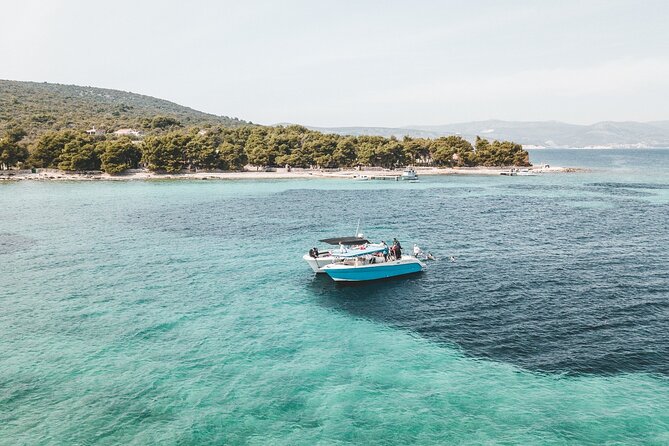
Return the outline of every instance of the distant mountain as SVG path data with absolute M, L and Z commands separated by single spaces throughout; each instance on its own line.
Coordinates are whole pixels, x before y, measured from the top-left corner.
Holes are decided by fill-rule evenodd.
M 654 121 L 647 123 L 663 129 L 669 130 L 669 120 L 664 120 L 666 121 Z
M 239 119 L 205 113 L 161 99 L 123 91 L 91 87 L 46 83 L 0 80 L 0 135 L 8 125 L 17 124 L 27 130 L 31 139 L 46 131 L 66 128 L 85 129 L 93 127 L 110 131 L 122 128 L 141 128 L 147 125 L 147 121 L 157 116 L 163 116 L 175 119 L 185 126 L 203 126 L 210 125 L 237 126 L 251 123 Z M 590 125 L 576 125 L 553 121 L 522 122 L 490 120 L 432 126 L 414 125 L 397 128 L 381 127 L 306 127 L 313 130 L 344 135 L 375 135 L 401 138 L 406 135 L 414 137 L 432 138 L 457 134 L 473 141 L 477 135 L 490 139 L 511 140 L 524 145 L 551 147 L 669 147 L 669 120 L 648 122 L 601 122 Z
M 248 124 L 236 118 L 215 115 L 202 112 L 164 100 L 152 97 L 118 90 L 47 83 L 0 80 L 0 134 L 8 124 L 18 124 L 34 136 L 44 131 L 65 128 L 87 129 L 94 126 L 108 130 L 130 127 L 137 128 L 141 126 L 142 120 L 151 119 L 156 116 L 166 116 L 176 119 L 185 126 L 194 125 L 213 125 L 234 126 Z
M 488 139 L 511 140 L 524 145 L 551 147 L 669 147 L 669 121 L 637 122 L 601 122 L 590 125 L 577 125 L 554 121 L 522 122 L 490 120 L 432 126 L 412 125 L 399 128 L 367 127 L 339 127 L 335 128 L 311 127 L 308 128 L 326 133 L 357 135 L 373 135 L 401 137 L 407 135 L 414 137 L 437 137 L 457 134 L 473 141 L 477 135 Z
M 323 133 L 332 133 L 341 135 L 362 136 L 377 136 L 390 137 L 394 136 L 400 138 L 406 136 L 426 138 L 435 138 L 440 136 L 444 136 L 444 132 L 438 131 L 423 130 L 415 128 L 400 128 L 378 127 L 322 127 L 306 126 L 308 129 L 322 132 Z

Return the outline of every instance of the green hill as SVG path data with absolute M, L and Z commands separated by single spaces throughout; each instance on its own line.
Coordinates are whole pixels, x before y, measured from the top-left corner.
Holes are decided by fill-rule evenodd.
M 68 128 L 85 130 L 94 126 L 110 132 L 122 128 L 142 128 L 147 126 L 147 121 L 157 116 L 163 116 L 175 119 L 185 126 L 197 126 L 214 125 L 230 127 L 243 125 L 248 123 L 239 119 L 205 113 L 164 100 L 148 96 L 116 90 L 60 84 L 0 80 L 0 135 L 10 125 L 17 124 L 28 132 L 29 140 L 46 131 Z
M 445 166 L 483 166 L 529 165 L 529 155 L 520 145 L 509 141 L 492 141 L 476 138 L 475 146 L 457 135 L 434 139 L 367 136 L 341 136 L 313 131 L 301 126 L 273 127 L 259 126 L 233 118 L 212 115 L 148 96 L 114 90 L 68 85 L 0 80 L 0 170 L 18 168 L 56 168 L 68 171 L 104 171 L 115 174 L 142 165 L 153 171 L 180 172 L 186 170 L 241 170 L 247 163 L 256 166 L 335 167 L 370 166 L 390 168 L 413 164 Z M 121 132 L 114 134 L 117 129 L 136 129 L 141 133 Z M 105 132 L 84 132 L 92 127 Z

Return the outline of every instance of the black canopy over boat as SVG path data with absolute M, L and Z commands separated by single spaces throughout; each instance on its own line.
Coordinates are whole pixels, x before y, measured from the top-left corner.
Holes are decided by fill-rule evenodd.
M 347 237 L 341 237 L 322 239 L 318 241 L 332 245 L 339 245 L 340 243 L 343 245 L 356 245 L 360 244 L 371 243 L 367 239 L 360 237 L 351 236 Z

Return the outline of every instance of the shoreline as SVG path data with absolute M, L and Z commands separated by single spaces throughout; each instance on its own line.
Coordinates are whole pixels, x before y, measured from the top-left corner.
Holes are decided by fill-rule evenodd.
M 402 170 L 357 170 L 353 169 L 341 170 L 295 169 L 289 171 L 284 168 L 278 168 L 274 171 L 255 171 L 251 170 L 238 172 L 222 171 L 208 171 L 177 173 L 157 173 L 142 169 L 133 169 L 121 174 L 113 175 L 101 172 L 68 172 L 55 169 L 37 169 L 36 174 L 29 171 L 0 171 L 0 181 L 140 181 L 163 180 L 257 180 L 280 179 L 346 179 L 355 180 L 360 176 L 372 176 L 380 180 L 401 176 Z M 414 169 L 419 176 L 460 175 L 499 175 L 503 172 L 509 171 L 512 167 L 472 167 L 450 168 L 420 167 Z M 566 167 L 528 167 L 529 172 L 542 173 L 570 173 L 587 171 L 587 169 Z

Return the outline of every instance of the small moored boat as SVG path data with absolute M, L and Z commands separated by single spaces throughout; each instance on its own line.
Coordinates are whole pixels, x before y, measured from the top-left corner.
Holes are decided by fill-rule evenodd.
M 417 174 L 413 168 L 408 168 L 403 171 L 401 178 L 403 180 L 416 181 L 419 179 L 418 178 Z
M 523 169 L 513 168 L 508 171 L 504 171 L 500 172 L 500 175 L 507 176 L 537 176 L 537 173 L 533 171 L 528 169 Z

